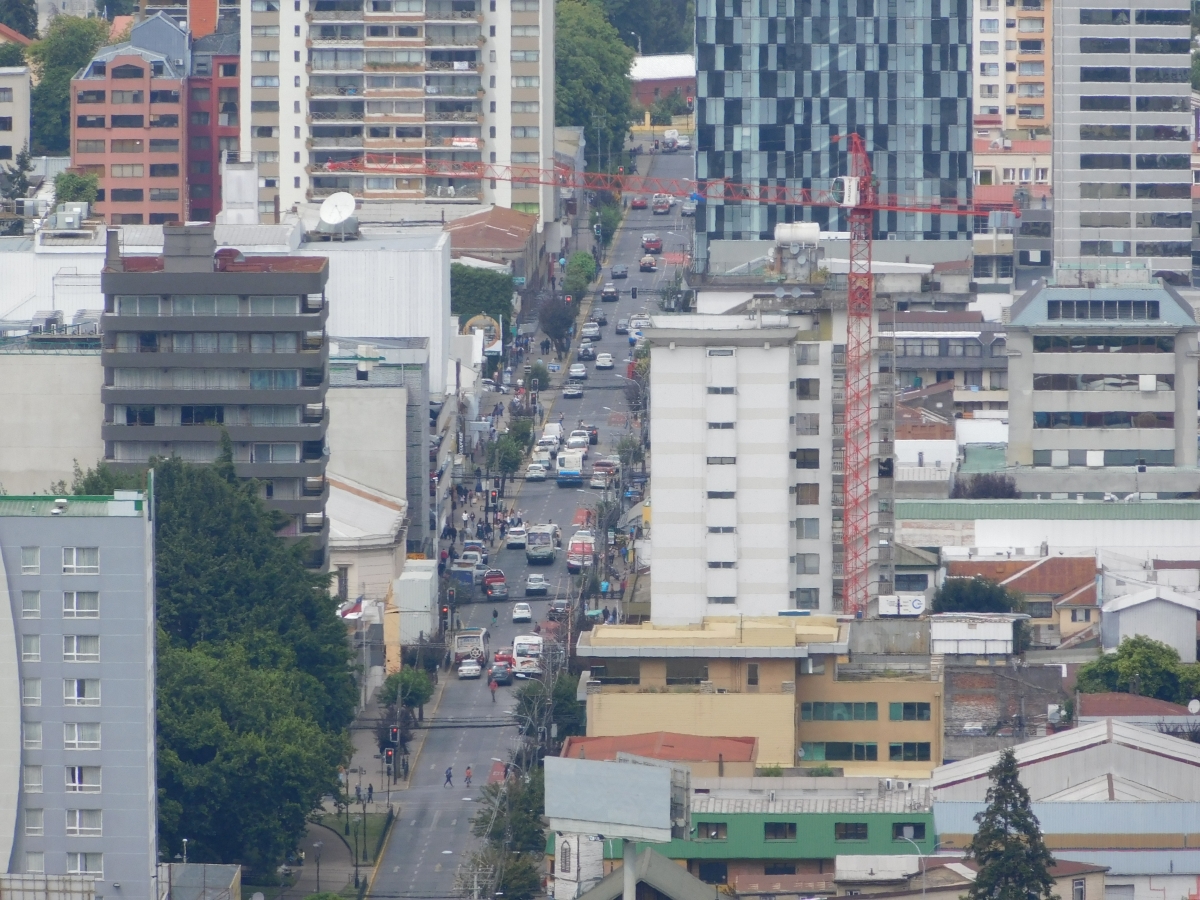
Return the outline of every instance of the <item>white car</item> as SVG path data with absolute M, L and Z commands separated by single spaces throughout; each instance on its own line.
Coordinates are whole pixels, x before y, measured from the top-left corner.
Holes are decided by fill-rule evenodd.
M 595 365 L 597 369 L 604 369 L 609 370 L 614 368 L 614 359 L 611 353 L 602 353 L 597 356 Z
M 639 313 L 630 317 L 629 324 L 632 329 L 639 329 L 649 327 L 651 324 L 650 316 Z
M 512 612 L 512 623 L 530 623 L 533 619 L 532 609 L 530 604 L 521 602 L 514 605 Z
M 541 463 L 531 463 L 527 468 L 525 475 L 526 481 L 545 481 L 547 478 L 547 472 L 548 466 Z M 547 463 L 550 461 L 547 458 Z
M 506 547 L 512 549 L 524 549 L 527 545 L 527 532 L 523 527 L 515 526 L 508 530 L 506 537 Z M 544 469 L 542 473 L 544 481 L 545 474 Z
M 572 380 L 566 383 L 563 388 L 562 395 L 564 399 L 581 399 L 584 395 L 583 386 L 581 382 Z
M 586 436 L 581 437 L 573 435 L 568 439 L 567 446 L 567 450 L 582 450 L 585 460 L 588 456 L 588 450 L 590 446 L 590 438 Z
M 576 363 L 570 365 L 568 376 L 571 379 L 583 380 L 588 378 L 588 374 L 586 366 L 582 363 Z
M 546 595 L 550 587 L 550 582 L 545 576 L 539 573 L 532 573 L 527 576 L 525 588 L 525 596 L 538 595 Z
M 479 662 L 473 659 L 466 659 L 461 662 L 458 669 L 458 679 L 477 679 L 482 677 L 482 668 Z
M 678 149 L 683 150 L 690 149 L 690 138 L 685 135 L 680 135 L 675 142 Z
M 581 333 L 581 338 L 589 340 L 599 340 L 601 335 L 599 324 L 594 322 L 587 322 L 582 326 Z

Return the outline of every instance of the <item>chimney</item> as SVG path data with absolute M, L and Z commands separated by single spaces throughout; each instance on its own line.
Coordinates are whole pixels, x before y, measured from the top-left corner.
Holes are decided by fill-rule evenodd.
M 212 272 L 214 268 L 214 256 L 216 249 L 214 226 L 211 222 L 185 225 L 164 225 L 164 272 L 189 273 Z
M 109 228 L 106 233 L 106 251 L 105 266 L 106 270 L 117 272 L 123 271 L 123 261 L 120 250 L 120 230 L 116 228 Z

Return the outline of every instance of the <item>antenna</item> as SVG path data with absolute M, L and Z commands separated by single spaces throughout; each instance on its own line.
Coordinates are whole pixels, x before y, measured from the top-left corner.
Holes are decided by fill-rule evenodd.
M 320 210 L 320 220 L 327 225 L 341 225 L 354 214 L 356 206 L 355 198 L 349 192 L 338 192 L 331 195 L 323 201 Z M 339 228 L 338 232 L 344 241 L 344 229 Z

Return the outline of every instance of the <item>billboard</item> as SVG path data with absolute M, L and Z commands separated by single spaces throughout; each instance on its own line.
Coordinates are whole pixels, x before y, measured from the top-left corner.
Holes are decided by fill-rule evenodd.
M 632 765 L 613 762 L 548 757 L 544 759 L 545 781 L 545 813 L 551 829 L 558 832 L 601 835 L 605 838 L 621 838 L 637 841 L 665 843 L 672 839 L 672 774 L 670 769 L 646 765 Z

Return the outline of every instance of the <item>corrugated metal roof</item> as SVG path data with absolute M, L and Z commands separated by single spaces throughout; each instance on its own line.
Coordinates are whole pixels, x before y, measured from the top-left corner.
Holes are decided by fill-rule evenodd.
M 1087 851 L 1064 849 L 1055 849 L 1054 858 L 1061 860 L 1066 859 L 1109 867 L 1108 876 L 1148 875 L 1187 875 L 1200 874 L 1200 850 L 1152 850 L 1148 849 Z
M 1107 800 L 1103 802 L 1087 802 L 1033 803 L 1032 807 L 1044 834 L 1084 834 L 1107 835 L 1149 834 L 1193 834 L 1200 830 L 1200 803 L 1174 802 L 1124 802 Z M 984 802 L 939 802 L 934 802 L 934 819 L 938 834 L 966 834 L 976 832 L 974 816 L 986 808 Z
M 1189 500 L 1175 501 L 1159 500 L 1134 503 L 1109 503 L 1098 501 L 1014 500 L 938 500 L 934 501 L 905 500 L 896 502 L 896 519 L 912 520 L 1035 519 L 1044 520 L 1200 520 L 1200 502 Z
M 56 498 L 51 495 L 33 496 L 0 496 L 0 517 L 49 517 L 53 515 L 61 517 L 81 517 L 140 516 L 144 505 L 142 500 L 116 500 L 112 497 L 102 496 L 67 496 L 68 502 L 58 514 L 53 513 Z
M 714 797 L 696 794 L 692 800 L 692 813 L 733 814 L 806 814 L 831 813 L 901 813 L 926 811 L 930 808 L 922 790 L 921 797 L 906 791 L 894 791 L 863 797 L 819 798 L 821 797 L 762 799 Z

